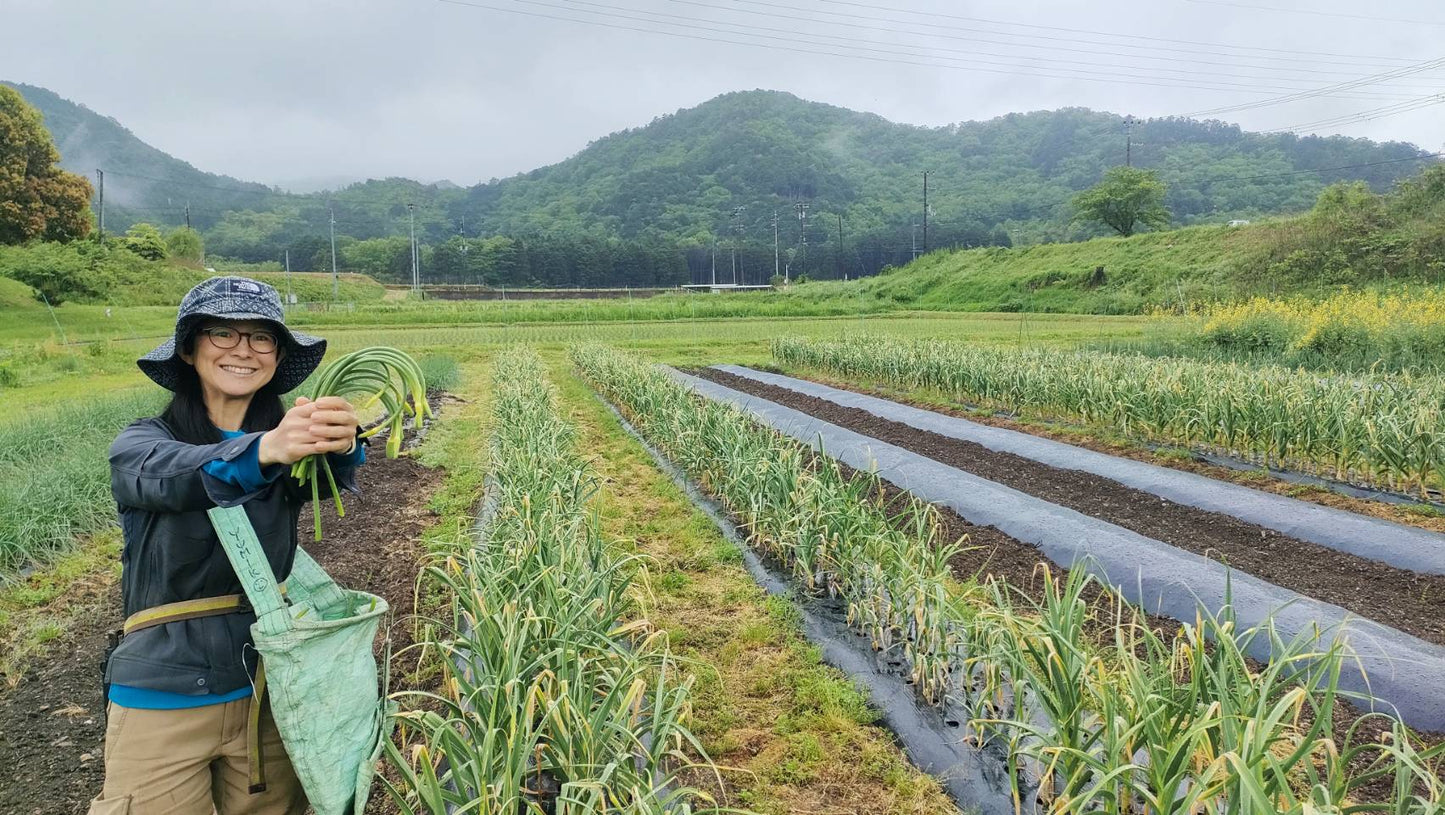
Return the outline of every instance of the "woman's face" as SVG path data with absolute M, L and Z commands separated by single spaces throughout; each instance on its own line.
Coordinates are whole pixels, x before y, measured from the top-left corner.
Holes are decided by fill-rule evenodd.
M 234 321 L 212 320 L 201 323 L 189 352 L 182 352 L 179 357 L 196 369 L 205 395 L 233 399 L 242 399 L 252 396 L 272 379 L 284 350 L 281 345 L 281 335 L 268 323 L 260 321 Z

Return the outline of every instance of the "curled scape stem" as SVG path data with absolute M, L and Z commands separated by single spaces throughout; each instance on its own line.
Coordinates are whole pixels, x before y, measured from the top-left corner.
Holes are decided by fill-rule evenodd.
M 359 438 L 370 438 L 384 429 L 390 430 L 385 450 L 388 458 L 395 458 L 400 454 L 405 418 L 410 416 L 419 421 L 432 415 L 427 402 L 425 377 L 417 362 L 404 352 L 391 347 L 370 347 L 345 355 L 324 369 L 318 378 L 312 396 L 313 401 L 327 396 L 364 397 L 368 404 L 381 401 L 387 416 L 372 428 L 360 434 Z M 311 484 L 315 540 L 322 539 L 318 468 L 323 472 L 330 487 L 338 516 L 344 516 L 344 509 L 338 487 L 326 456 L 314 454 L 293 463 L 292 476 L 303 486 Z

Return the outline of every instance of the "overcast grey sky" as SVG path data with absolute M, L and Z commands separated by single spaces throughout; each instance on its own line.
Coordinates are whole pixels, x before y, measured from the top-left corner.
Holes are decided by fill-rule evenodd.
M 310 178 L 405 176 L 469 184 L 559 161 L 599 137 L 733 90 L 771 88 L 913 124 L 937 125 L 1022 111 L 1078 105 L 1147 117 L 1269 103 L 1214 115 L 1253 130 L 1323 122 L 1304 131 L 1412 141 L 1434 151 L 1445 143 L 1445 9 L 1438 0 L 1093 0 L 262 0 L 0 0 L 0 78 L 44 86 L 118 120 L 144 140 L 203 169 L 275 184 Z

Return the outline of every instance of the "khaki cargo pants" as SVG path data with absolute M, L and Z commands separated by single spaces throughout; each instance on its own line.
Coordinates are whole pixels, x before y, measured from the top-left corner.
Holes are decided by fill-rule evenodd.
M 105 777 L 102 794 L 92 802 L 88 815 L 285 815 L 302 815 L 307 803 L 268 708 L 262 714 L 261 732 L 267 789 L 255 795 L 248 793 L 247 719 L 252 701 L 250 697 L 232 702 L 182 710 L 145 710 L 109 705 L 104 749 Z

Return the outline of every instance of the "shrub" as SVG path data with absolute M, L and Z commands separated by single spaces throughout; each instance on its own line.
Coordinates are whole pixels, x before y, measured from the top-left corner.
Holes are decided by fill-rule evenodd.
M 167 254 L 171 257 L 192 262 L 200 262 L 204 252 L 204 245 L 200 233 L 187 227 L 182 227 L 171 232 L 165 239 Z
M 133 225 L 127 232 L 122 244 L 128 249 L 144 259 L 156 261 L 163 260 L 168 256 L 167 244 L 159 229 L 153 225 L 142 222 Z

